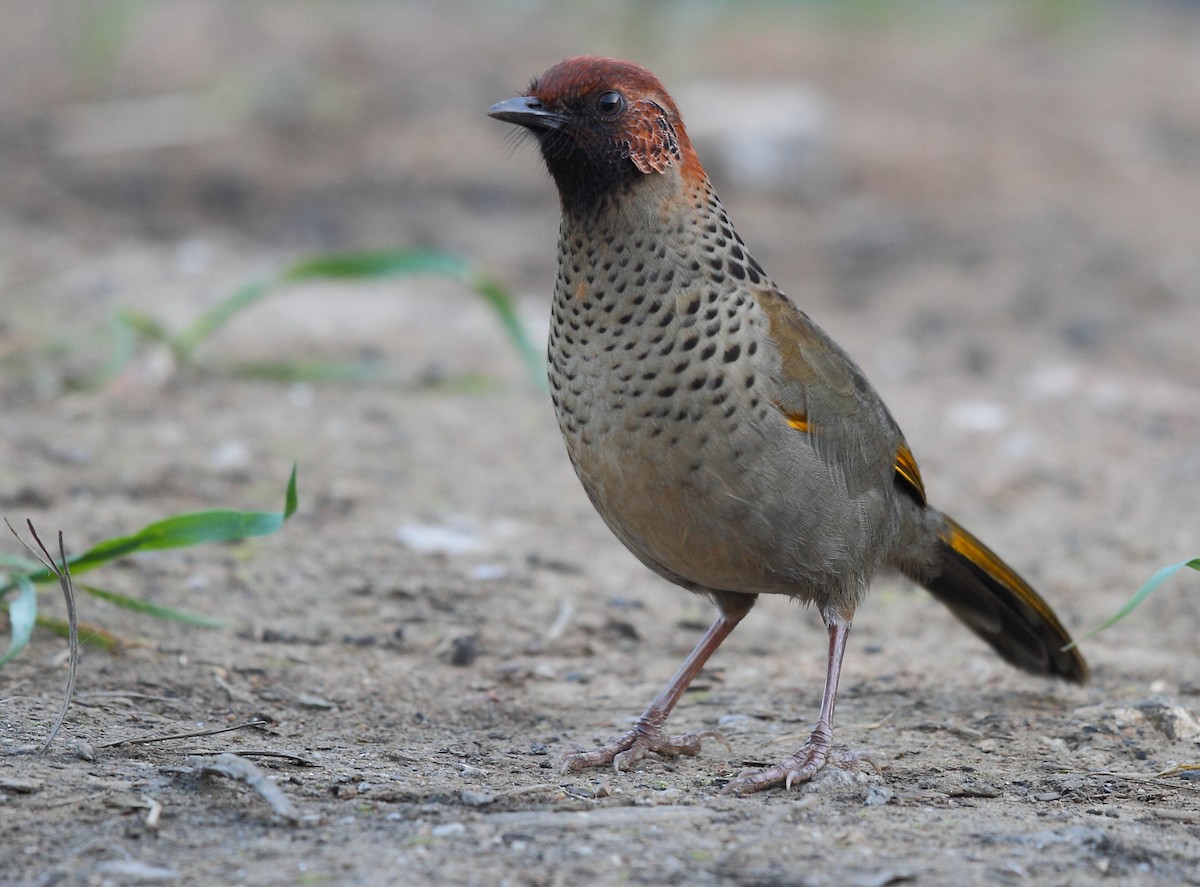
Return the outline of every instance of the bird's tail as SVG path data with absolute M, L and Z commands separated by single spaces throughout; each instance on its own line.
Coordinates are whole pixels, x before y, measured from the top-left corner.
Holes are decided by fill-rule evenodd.
M 1089 677 L 1086 663 L 1076 647 L 1064 652 L 1062 648 L 1071 642 L 1071 638 L 1050 607 L 1019 575 L 966 529 L 947 517 L 935 547 L 933 569 L 916 579 L 960 620 L 985 641 L 1005 660 L 1016 667 L 1035 674 L 1059 677 L 1072 682 L 1083 683 Z

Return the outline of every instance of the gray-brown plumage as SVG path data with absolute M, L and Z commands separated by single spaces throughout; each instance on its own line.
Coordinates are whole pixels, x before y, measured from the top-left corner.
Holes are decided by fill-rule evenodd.
M 763 592 L 784 594 L 817 607 L 830 631 L 830 652 L 820 719 L 806 747 L 776 766 L 740 775 L 728 788 L 747 792 L 809 779 L 828 758 L 838 675 L 850 622 L 872 579 L 884 567 L 896 568 L 926 587 L 1009 662 L 1029 671 L 1082 682 L 1088 671 L 1078 652 L 1060 652 L 1070 639 L 1046 603 L 1006 565 L 963 528 L 927 504 L 919 470 L 897 424 L 856 364 L 775 286 L 738 236 L 696 157 L 675 104 L 651 72 L 627 62 L 582 56 L 556 65 L 535 81 L 526 95 L 494 105 L 490 115 L 532 131 L 560 193 L 562 217 L 549 349 L 551 394 L 569 456 L 594 506 L 621 541 L 651 570 L 714 601 L 720 615 L 669 685 L 649 707 L 634 730 L 608 747 L 567 757 L 567 770 L 607 763 L 625 767 L 648 753 L 695 754 L 704 735 L 667 737 L 661 725 L 693 676 Z

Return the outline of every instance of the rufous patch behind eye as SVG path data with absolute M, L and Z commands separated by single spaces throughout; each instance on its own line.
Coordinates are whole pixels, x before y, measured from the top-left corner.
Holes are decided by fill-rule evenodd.
M 657 104 L 648 100 L 640 100 L 632 104 L 627 114 L 626 132 L 629 157 L 641 173 L 664 172 L 682 158 L 676 133 L 664 110 Z

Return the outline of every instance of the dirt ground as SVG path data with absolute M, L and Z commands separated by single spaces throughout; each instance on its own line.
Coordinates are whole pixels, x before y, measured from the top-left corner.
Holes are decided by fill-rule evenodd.
M 609 534 L 573 479 L 545 394 L 532 384 L 487 309 L 456 284 L 431 278 L 291 287 L 238 317 L 182 367 L 151 346 L 108 385 L 87 387 L 111 353 L 107 322 L 120 308 L 142 311 L 175 330 L 243 284 L 317 251 L 419 245 L 463 253 L 515 291 L 534 338 L 543 337 L 554 263 L 556 200 L 533 152 L 483 113 L 557 59 L 584 51 L 628 56 L 654 67 L 692 115 L 756 127 L 736 97 L 789 89 L 812 108 L 804 165 L 781 180 L 739 180 L 740 153 L 696 136 L 739 232 L 776 279 L 862 363 L 905 429 L 933 499 L 1023 571 L 1076 633 L 1100 623 L 1158 567 L 1200 553 L 1200 14 L 1194 3 L 1094 4 L 845 4 L 840 12 L 766 5 L 613 4 L 603 13 L 572 4 L 255 3 L 11 4 L 0 47 L 0 512 L 83 547 L 180 511 L 214 507 L 278 508 L 292 461 L 299 464 L 300 511 L 278 536 L 131 558 L 88 576 L 97 586 L 224 619 L 226 629 L 204 630 L 137 616 L 85 595 L 80 617 L 126 639 L 121 652 L 85 651 L 75 703 L 50 753 L 35 756 L 60 706 L 66 644 L 45 630 L 0 675 L 0 884 L 740 884 L 749 885 L 1200 884 L 1200 780 L 1161 772 L 1200 759 L 1196 575 L 1180 576 L 1129 618 L 1085 645 L 1094 680 L 1072 688 L 1011 671 L 923 593 L 881 577 L 854 625 L 834 743 L 871 752 L 877 770 L 827 772 L 796 790 L 728 798 L 719 787 L 744 767 L 790 755 L 809 731 L 820 697 L 825 637 L 813 612 L 763 599 L 672 716 L 676 730 L 720 728 L 732 750 L 710 743 L 698 758 L 643 761 L 631 772 L 559 775 L 559 756 L 615 737 L 661 687 L 709 621 L 708 605 L 650 575 Z M 376 359 L 387 379 L 366 383 L 283 383 L 246 378 L 244 361 Z M 205 772 L 226 751 L 254 761 L 297 810 L 282 817 L 249 785 Z M 113 746 L 120 740 L 228 727 L 256 719 L 263 725 L 201 738 Z M 41 607 L 61 616 L 61 600 L 47 589 Z

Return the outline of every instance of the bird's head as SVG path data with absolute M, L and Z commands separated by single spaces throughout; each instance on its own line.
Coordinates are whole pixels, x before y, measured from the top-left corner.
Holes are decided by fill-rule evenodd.
M 703 180 L 704 174 L 699 165 L 675 103 L 652 72 L 631 62 L 583 55 L 558 63 L 532 82 L 526 94 L 494 104 L 488 112 L 491 117 L 524 127 L 536 138 L 548 168 L 557 185 L 565 211 L 587 211 L 643 182 L 666 176 L 678 181 Z

